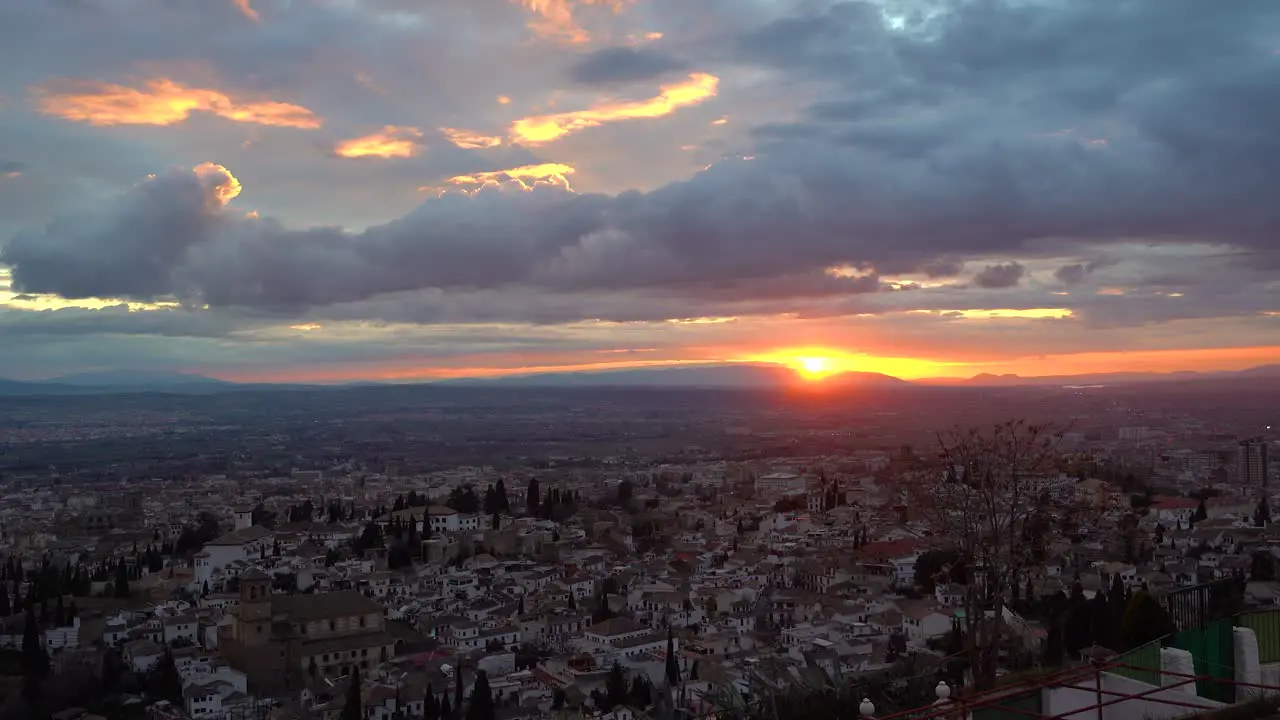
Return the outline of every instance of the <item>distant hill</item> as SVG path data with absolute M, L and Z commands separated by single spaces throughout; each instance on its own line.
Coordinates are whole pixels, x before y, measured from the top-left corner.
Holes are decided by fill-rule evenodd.
M 968 379 L 940 378 L 917 381 L 921 384 L 984 387 L 1099 385 L 1110 385 L 1226 379 L 1269 378 L 1280 378 L 1280 365 L 1266 365 L 1239 371 L 1208 372 L 1182 371 L 1158 373 L 1127 372 L 1025 377 L 1014 374 L 997 375 L 983 373 Z
M 187 395 L 202 395 L 238 391 L 319 389 L 327 387 L 291 384 L 247 384 L 230 382 L 195 374 L 172 372 L 106 371 L 68 375 L 39 381 L 19 381 L 0 378 L 0 396 L 33 395 L 86 395 L 148 393 L 157 393 Z
M 79 394 L 78 388 L 51 383 L 27 382 L 4 379 L 0 379 L 0 396 L 27 395 L 48 395 Z
M 614 370 L 544 373 L 494 378 L 466 378 L 444 381 L 440 383 L 455 386 L 480 386 L 511 385 L 545 387 L 584 387 L 601 386 L 624 387 L 660 387 L 765 389 L 794 384 L 798 378 L 794 370 L 775 364 L 744 364 L 707 364 L 630 368 Z M 845 373 L 825 378 L 822 382 L 843 387 L 862 386 L 903 386 L 909 384 L 900 379 L 876 373 Z
M 41 382 L 80 387 L 156 387 L 180 385 L 235 385 L 229 382 L 196 374 L 176 372 L 158 372 L 127 370 L 114 370 L 110 371 L 82 373 L 57 377 Z

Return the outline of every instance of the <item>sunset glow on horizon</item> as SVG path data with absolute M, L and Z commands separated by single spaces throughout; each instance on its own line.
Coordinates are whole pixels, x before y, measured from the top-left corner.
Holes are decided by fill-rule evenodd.
M 965 380 L 981 374 L 1012 375 L 1028 378 L 1135 372 L 1174 373 L 1198 365 L 1202 372 L 1225 372 L 1247 370 L 1280 358 L 1280 345 L 1263 347 L 1080 354 L 990 362 L 951 362 L 859 355 L 826 348 L 798 348 L 736 358 L 697 357 L 581 362 L 559 361 L 553 356 L 529 358 L 535 362 L 523 362 L 511 356 L 458 358 L 445 365 L 426 365 L 410 362 L 391 364 L 359 364 L 322 368 L 295 368 L 287 372 L 255 371 L 218 374 L 199 366 L 187 369 L 237 382 L 295 382 L 334 384 L 364 380 L 387 382 L 407 382 L 467 378 L 491 378 L 548 373 L 587 372 L 682 366 L 713 366 L 743 364 L 770 365 L 786 368 L 807 384 L 821 385 L 824 380 L 846 373 L 876 373 L 908 381 L 949 382 Z M 295 330 L 315 332 L 321 329 L 317 324 L 294 327 Z M 645 356 L 651 356 L 655 349 L 645 349 Z

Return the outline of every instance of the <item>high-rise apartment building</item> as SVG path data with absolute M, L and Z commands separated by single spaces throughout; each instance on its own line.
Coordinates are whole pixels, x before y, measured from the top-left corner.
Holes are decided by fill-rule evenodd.
M 1269 448 L 1267 443 L 1261 436 L 1244 440 L 1239 443 L 1237 470 L 1239 484 L 1247 486 L 1266 487 L 1269 469 L 1268 462 L 1268 454 Z

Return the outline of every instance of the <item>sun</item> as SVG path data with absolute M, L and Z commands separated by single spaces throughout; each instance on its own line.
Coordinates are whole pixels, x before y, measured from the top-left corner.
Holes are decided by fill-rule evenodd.
M 804 356 L 795 358 L 795 368 L 799 375 L 808 380 L 818 380 L 836 372 L 835 364 L 831 358 L 816 356 Z

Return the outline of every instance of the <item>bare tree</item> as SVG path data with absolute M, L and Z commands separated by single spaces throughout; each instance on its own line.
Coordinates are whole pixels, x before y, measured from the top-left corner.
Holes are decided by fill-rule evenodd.
M 1073 483 L 1062 475 L 1059 449 L 1062 431 L 1051 425 L 1034 425 L 1017 419 L 981 429 L 955 430 L 939 435 L 936 459 L 910 481 L 907 492 L 911 510 L 926 523 L 929 533 L 948 540 L 965 570 L 964 616 L 961 626 L 965 635 L 965 653 L 974 686 L 980 688 L 994 684 L 999 645 L 1003 636 L 1005 601 L 1026 568 L 1042 554 L 1050 529 L 1061 517 L 1074 492 Z

